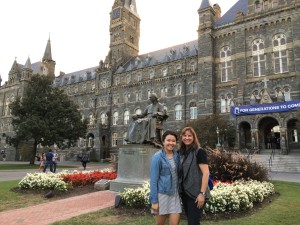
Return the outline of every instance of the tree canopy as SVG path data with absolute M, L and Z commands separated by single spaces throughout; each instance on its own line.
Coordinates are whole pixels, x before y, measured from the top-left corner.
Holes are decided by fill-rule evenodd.
M 189 124 L 186 125 L 192 127 L 193 127 L 201 144 L 201 146 L 206 147 L 215 148 L 217 143 L 218 143 L 218 136 L 216 132 L 218 126 L 219 132 L 219 143 L 223 146 L 227 148 L 233 148 L 235 143 L 235 134 L 236 130 L 233 124 L 225 118 L 219 115 L 215 114 L 201 119 L 198 119 Z
M 87 120 L 83 120 L 76 104 L 69 99 L 63 91 L 53 87 L 52 82 L 47 76 L 34 75 L 30 81 L 23 97 L 17 97 L 15 101 L 10 104 L 11 113 L 14 117 L 12 121 L 13 128 L 16 135 L 13 139 L 20 141 L 34 140 L 34 147 L 30 163 L 33 163 L 36 152 L 37 143 L 47 147 L 55 144 L 59 147 L 67 146 L 68 147 L 73 146 L 77 141 L 79 137 L 85 137 L 87 130 Z

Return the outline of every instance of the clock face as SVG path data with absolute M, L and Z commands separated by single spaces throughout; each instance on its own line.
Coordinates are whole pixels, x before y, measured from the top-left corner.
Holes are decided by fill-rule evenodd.
M 117 8 L 113 10 L 112 13 L 112 19 L 115 19 L 120 17 L 120 8 Z

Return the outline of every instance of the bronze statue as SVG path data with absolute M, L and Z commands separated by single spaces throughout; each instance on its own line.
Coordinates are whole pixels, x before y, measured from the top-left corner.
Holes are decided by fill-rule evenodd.
M 147 106 L 144 112 L 140 115 L 133 115 L 132 118 L 133 119 L 128 128 L 126 141 L 133 144 L 152 144 L 156 147 L 162 148 L 162 144 L 161 137 L 163 129 L 163 123 L 168 117 L 167 112 L 163 105 L 160 103 L 158 101 L 157 95 L 153 92 L 149 97 L 151 104 Z

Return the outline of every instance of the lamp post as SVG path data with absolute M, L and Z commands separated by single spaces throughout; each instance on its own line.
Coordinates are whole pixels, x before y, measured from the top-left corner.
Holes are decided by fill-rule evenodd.
M 218 125 L 216 129 L 217 137 L 217 142 L 216 147 L 218 147 L 216 148 L 221 147 L 220 141 L 219 138 L 219 130 Z

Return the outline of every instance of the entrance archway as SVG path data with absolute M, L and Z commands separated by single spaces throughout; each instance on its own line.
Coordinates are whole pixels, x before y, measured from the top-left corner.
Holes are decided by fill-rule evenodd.
M 278 140 L 280 140 L 280 129 L 278 121 L 275 118 L 271 117 L 264 117 L 259 123 L 258 127 L 259 129 L 259 149 L 273 149 L 280 148 L 280 144 Z
M 239 127 L 240 133 L 240 148 L 242 149 L 246 148 L 251 149 L 251 127 L 249 123 L 247 122 L 241 122 Z

